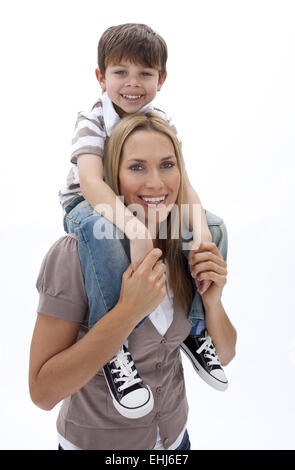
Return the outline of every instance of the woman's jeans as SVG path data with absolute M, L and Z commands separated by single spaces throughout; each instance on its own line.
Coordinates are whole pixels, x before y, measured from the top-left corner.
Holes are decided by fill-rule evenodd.
M 129 239 L 115 226 L 109 221 L 97 213 L 81 195 L 72 201 L 66 208 L 66 214 L 64 226 L 67 233 L 74 233 L 78 240 L 78 248 L 89 306 L 89 329 L 109 311 L 116 305 L 120 297 L 121 285 L 123 274 L 130 264 L 130 246 Z M 212 235 L 212 240 L 217 246 L 225 261 L 227 254 L 227 233 L 224 221 L 208 211 L 205 211 L 209 229 Z M 205 316 L 201 297 L 197 290 L 193 281 L 194 296 L 190 312 L 188 317 L 194 327 L 199 324 L 203 324 Z M 189 250 L 183 250 L 184 256 L 188 259 Z M 196 334 L 196 328 L 193 328 L 191 334 Z M 136 328 L 145 320 L 143 319 Z
M 180 446 L 175 449 L 176 451 L 181 450 L 190 450 L 191 446 L 190 440 L 189 437 L 188 431 L 186 430 L 182 441 L 180 445 Z

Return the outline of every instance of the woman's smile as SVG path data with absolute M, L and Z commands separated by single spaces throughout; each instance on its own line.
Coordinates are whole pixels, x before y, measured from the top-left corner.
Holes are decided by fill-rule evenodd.
M 168 196 L 167 193 L 166 195 L 154 196 L 149 195 L 147 196 L 141 195 L 137 196 L 143 201 L 143 204 L 148 206 L 149 207 L 157 207 L 163 205 L 165 205 L 165 202 Z

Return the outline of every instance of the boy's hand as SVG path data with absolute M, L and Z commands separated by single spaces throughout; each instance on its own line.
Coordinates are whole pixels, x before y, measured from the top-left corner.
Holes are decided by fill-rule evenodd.
M 217 247 L 214 243 L 201 243 L 199 250 L 191 250 L 189 256 L 189 262 L 192 276 L 195 280 L 197 288 L 199 283 L 210 281 L 210 287 L 206 291 L 198 289 L 203 298 L 203 301 L 215 303 L 220 299 L 223 288 L 226 282 L 227 270 L 227 264 L 223 259 Z
M 153 248 L 153 243 L 152 239 L 148 238 L 141 239 L 137 238 L 130 240 L 130 254 L 132 267 L 135 272 L 137 268 L 146 256 L 149 252 L 150 253 Z
M 153 248 L 153 243 L 151 235 L 145 224 L 136 217 L 132 216 L 125 226 L 125 232 L 130 241 L 130 250 L 131 264 L 134 272 L 145 257 Z
M 206 230 L 202 230 L 201 235 L 201 240 L 199 241 L 194 239 L 191 245 L 191 247 L 190 258 L 192 252 L 197 252 L 203 244 L 210 243 L 212 242 L 212 237 L 211 233 L 208 228 Z M 196 286 L 198 291 L 201 295 L 205 293 L 208 289 L 210 286 L 212 282 L 211 280 L 207 280 L 201 281 L 195 279 Z

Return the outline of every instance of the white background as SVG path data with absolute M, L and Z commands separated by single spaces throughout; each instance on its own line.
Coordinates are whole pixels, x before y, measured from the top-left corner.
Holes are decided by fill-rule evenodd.
M 160 0 L 143 2 L 77 0 L 25 1 L 1 2 L 0 20 L 1 74 L 1 215 L 0 222 L 1 310 L 0 355 L 1 384 L 0 391 L 0 449 L 56 449 L 55 422 L 59 407 L 50 412 L 41 411 L 30 400 L 27 383 L 29 350 L 38 299 L 35 282 L 42 259 L 49 247 L 63 234 L 62 219 L 57 193 L 69 169 L 70 145 L 77 112 L 89 109 L 100 94 L 94 73 L 98 38 L 108 26 L 128 22 L 148 23 L 165 38 L 169 48 L 168 77 L 156 103 L 172 116 L 184 143 L 185 158 L 191 180 L 205 207 L 225 219 L 229 234 L 228 283 L 224 292 L 224 305 L 238 332 L 237 357 L 225 369 L 231 385 L 225 393 L 215 391 L 201 381 L 185 358 L 184 364 L 190 412 L 188 427 L 193 449 L 294 449 L 295 334 L 294 269 L 294 195 L 292 184 L 294 179 L 295 71 L 295 1 Z

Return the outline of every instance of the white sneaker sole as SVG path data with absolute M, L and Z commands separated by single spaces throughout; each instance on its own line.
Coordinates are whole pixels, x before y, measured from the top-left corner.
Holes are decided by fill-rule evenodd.
M 191 361 L 196 371 L 201 378 L 209 385 L 217 390 L 221 391 L 225 391 L 228 387 L 228 382 L 223 382 L 214 377 L 207 373 L 196 359 L 195 357 L 191 355 L 189 348 L 183 343 L 180 345 L 181 349 Z
M 117 411 L 123 416 L 130 419 L 138 419 L 145 416 L 151 412 L 154 406 L 154 400 L 153 395 L 151 390 L 148 385 L 147 388 L 149 391 L 150 395 L 150 399 L 145 405 L 137 407 L 138 408 L 129 408 L 119 404 L 115 398 L 111 390 L 105 375 L 104 369 L 103 371 L 105 378 L 106 383 L 113 401 L 113 404 Z

